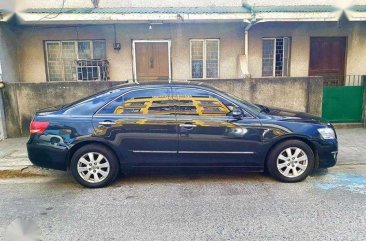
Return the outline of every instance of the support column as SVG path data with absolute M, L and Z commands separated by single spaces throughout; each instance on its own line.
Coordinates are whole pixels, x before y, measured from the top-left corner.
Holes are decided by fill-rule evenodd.
M 2 91 L 0 87 L 0 140 L 4 140 L 7 136 L 6 129 L 5 121 L 5 117 L 3 101 Z M 3 80 L 2 77 L 1 60 L 0 62 L 0 84 L 1 84 Z

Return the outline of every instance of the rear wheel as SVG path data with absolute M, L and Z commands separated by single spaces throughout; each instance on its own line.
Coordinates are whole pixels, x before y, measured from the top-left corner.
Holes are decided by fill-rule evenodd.
M 313 168 L 314 164 L 314 154 L 311 148 L 305 143 L 301 141 L 295 140 L 289 140 L 275 146 L 272 150 L 267 161 L 267 168 L 272 177 L 280 181 L 285 182 L 298 182 L 303 180 L 309 175 Z
M 72 158 L 70 165 L 71 172 L 76 181 L 82 185 L 86 187 L 93 188 L 98 188 L 106 186 L 113 182 L 116 178 L 118 176 L 119 170 L 118 160 L 114 154 L 107 148 L 101 145 L 95 144 L 91 144 L 82 147 L 76 151 Z

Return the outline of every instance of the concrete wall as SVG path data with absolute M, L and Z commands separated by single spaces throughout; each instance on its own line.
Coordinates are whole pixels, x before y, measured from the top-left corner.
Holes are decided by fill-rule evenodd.
M 282 37 L 286 36 L 292 38 L 290 64 L 290 76 L 297 77 L 308 76 L 310 53 L 310 37 L 326 37 L 343 36 L 347 37 L 348 46 L 346 51 L 346 69 L 345 73 L 348 75 L 366 75 L 366 69 L 364 66 L 364 61 L 366 54 L 366 23 L 362 22 L 351 22 L 341 21 L 340 23 L 334 22 L 294 23 L 259 23 L 253 26 L 249 33 L 249 70 L 253 77 L 260 77 L 262 70 L 262 43 L 261 39 L 264 37 Z
M 172 70 L 172 78 L 176 80 L 185 80 L 190 78 L 190 49 L 189 40 L 192 38 L 220 38 L 220 44 L 221 53 L 220 64 L 220 78 L 226 79 L 238 77 L 238 56 L 243 52 L 243 23 L 224 23 L 206 24 L 202 23 L 188 24 L 183 23 L 181 24 L 173 24 L 153 25 L 151 31 L 148 24 L 121 24 L 116 26 L 117 37 L 117 41 L 122 44 L 122 48 L 119 52 L 113 50 L 114 34 L 112 25 L 60 28 L 42 28 L 24 27 L 19 30 L 19 37 L 20 81 L 25 82 L 46 82 L 46 74 L 44 50 L 44 40 L 66 40 L 89 39 L 106 39 L 107 45 L 107 57 L 110 61 L 110 76 L 112 80 L 121 80 L 132 79 L 132 40 L 143 40 L 170 39 L 172 44 L 171 48 Z
M 36 110 L 56 105 L 65 104 L 108 88 L 121 82 L 113 81 L 107 82 L 70 82 L 26 83 L 9 83 L 3 90 L 7 131 L 9 137 L 27 136 L 30 121 Z M 304 111 L 308 110 L 311 113 L 321 115 L 322 91 L 322 80 L 317 78 L 295 78 L 273 79 L 262 78 L 258 79 L 206 80 L 204 83 L 213 86 L 254 103 L 258 103 L 274 107 L 280 107 L 298 111 Z M 316 89 L 320 91 L 312 91 Z
M 49 107 L 70 103 L 74 101 L 101 91 L 125 82 L 112 81 L 107 82 L 76 82 L 68 83 L 64 82 L 42 83 L 8 83 L 5 88 L 1 90 L 3 95 L 3 99 L 5 108 L 6 125 L 8 137 L 28 136 L 29 132 L 29 124 L 36 111 L 42 109 Z
M 225 92 L 230 93 L 241 98 L 257 104 L 262 104 L 271 107 L 275 107 L 304 112 L 308 112 L 320 116 L 322 109 L 322 98 L 323 82 L 322 78 L 316 77 L 291 77 L 287 78 L 258 78 L 246 79 L 224 80 L 205 80 L 203 83 L 213 86 Z

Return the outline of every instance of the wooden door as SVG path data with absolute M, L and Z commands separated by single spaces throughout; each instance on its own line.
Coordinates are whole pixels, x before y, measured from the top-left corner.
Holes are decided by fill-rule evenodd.
M 310 57 L 309 72 L 309 76 L 324 76 L 325 80 L 336 83 L 342 83 L 344 78 L 345 70 L 346 39 L 346 37 L 312 37 L 310 45 Z
M 168 43 L 162 42 L 146 42 L 140 43 L 135 43 L 136 72 L 137 78 L 138 81 L 151 80 L 169 80 L 169 58 Z

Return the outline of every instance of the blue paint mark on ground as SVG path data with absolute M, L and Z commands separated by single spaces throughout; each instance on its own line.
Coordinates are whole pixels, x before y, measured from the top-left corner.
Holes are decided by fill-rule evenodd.
M 319 188 L 323 190 L 342 189 L 363 194 L 366 194 L 366 178 L 365 176 L 357 175 L 353 175 L 341 173 L 333 173 L 331 174 L 327 174 L 326 180 L 322 182 L 313 183 L 315 187 Z

